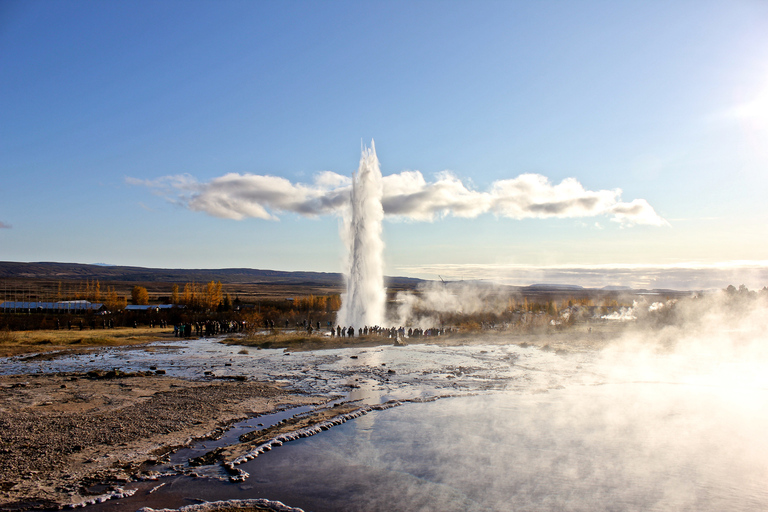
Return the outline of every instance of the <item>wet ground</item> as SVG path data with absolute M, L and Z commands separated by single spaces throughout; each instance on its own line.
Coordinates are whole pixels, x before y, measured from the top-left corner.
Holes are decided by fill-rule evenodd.
M 75 372 L 93 369 L 134 371 L 160 371 L 171 377 L 202 379 L 237 377 L 270 382 L 283 382 L 306 393 L 326 396 L 352 393 L 353 398 L 375 403 L 395 399 L 471 393 L 511 387 L 527 390 L 545 390 L 574 378 L 590 380 L 583 366 L 595 357 L 587 353 L 561 354 L 515 345 L 497 345 L 445 346 L 425 344 L 415 344 L 402 347 L 388 346 L 324 350 L 304 352 L 291 352 L 280 349 L 260 349 L 223 345 L 215 338 L 186 341 L 155 343 L 139 347 L 114 347 L 99 349 L 87 354 L 40 359 L 33 356 L 5 358 L 0 371 L 5 374 L 23 374 L 39 372 Z
M 428 345 L 389 346 L 296 352 L 226 346 L 213 339 L 151 344 L 141 348 L 106 348 L 91 354 L 45 360 L 18 357 L 3 360 L 2 372 L 19 373 L 121 369 L 125 371 L 165 371 L 168 376 L 193 379 L 238 378 L 277 382 L 357 408 L 360 413 L 292 441 L 283 437 L 236 466 L 243 478 L 233 483 L 221 464 L 197 464 L 190 473 L 190 460 L 311 412 L 309 405 L 239 422 L 219 439 L 201 441 L 176 453 L 155 468 L 160 472 L 185 474 L 129 484 L 132 497 L 91 506 L 93 510 L 133 511 L 140 507 L 177 507 L 205 501 L 266 498 L 308 511 L 404 510 L 755 510 L 768 508 L 768 493 L 762 484 L 768 480 L 768 445 L 763 434 L 768 427 L 768 388 L 764 387 L 765 362 L 732 354 L 727 357 L 704 353 L 646 353 L 633 350 L 556 352 L 518 344 Z

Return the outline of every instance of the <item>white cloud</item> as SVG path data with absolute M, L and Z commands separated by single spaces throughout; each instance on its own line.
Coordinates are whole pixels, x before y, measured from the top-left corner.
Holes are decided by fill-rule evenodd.
M 488 211 L 490 206 L 488 194 L 470 190 L 456 177 L 448 172 L 439 173 L 435 182 L 427 183 L 422 174 L 417 171 L 406 171 L 399 174 L 395 174 L 384 177 L 383 182 L 384 192 L 382 203 L 386 214 L 413 220 L 430 221 L 451 214 L 458 217 L 467 217 L 472 218 Z
M 448 216 L 471 218 L 487 213 L 513 219 L 536 218 L 575 218 L 605 216 L 624 225 L 646 224 L 659 226 L 668 225 L 644 199 L 621 202 L 621 189 L 588 191 L 574 178 L 568 178 L 554 185 L 544 175 L 524 174 L 512 179 L 495 181 L 486 191 L 475 190 L 448 171 L 437 174 L 433 181 L 427 181 L 420 171 L 404 171 L 383 177 L 383 205 L 386 216 L 415 221 L 432 221 Z M 290 212 L 309 217 L 339 213 L 348 202 L 351 181 L 349 177 L 327 171 L 316 175 L 312 184 L 293 183 L 283 177 L 230 173 L 202 184 L 190 175 L 165 176 L 154 180 L 125 179 L 127 183 L 147 187 L 176 203 L 182 204 L 191 210 L 204 212 L 217 217 L 234 219 L 253 218 L 277 220 L 279 215 Z
M 0 229 L 11 229 L 12 227 L 11 225 L 4 222 L 0 221 Z

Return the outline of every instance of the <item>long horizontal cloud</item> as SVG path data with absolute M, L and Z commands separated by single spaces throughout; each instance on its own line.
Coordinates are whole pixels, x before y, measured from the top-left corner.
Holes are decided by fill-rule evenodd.
M 473 190 L 450 172 L 440 173 L 429 183 L 419 171 L 406 171 L 383 177 L 383 207 L 386 215 L 408 220 L 430 221 L 447 216 L 471 218 L 487 213 L 514 219 L 535 218 L 573 218 L 605 215 L 624 225 L 642 224 L 659 226 L 667 224 L 644 199 L 637 199 L 627 203 L 620 200 L 620 189 L 588 191 L 574 178 L 568 178 L 554 185 L 546 177 L 536 174 L 524 174 L 512 179 L 495 181 L 486 191 Z M 203 183 L 188 175 L 167 176 L 154 180 L 125 179 L 130 184 L 146 186 L 169 199 L 190 209 L 223 218 L 240 219 L 249 217 L 276 220 L 281 213 L 295 213 L 310 217 L 341 212 L 348 201 L 351 185 L 349 177 L 330 172 L 324 172 L 316 175 L 312 184 L 295 183 L 277 176 L 230 173 Z

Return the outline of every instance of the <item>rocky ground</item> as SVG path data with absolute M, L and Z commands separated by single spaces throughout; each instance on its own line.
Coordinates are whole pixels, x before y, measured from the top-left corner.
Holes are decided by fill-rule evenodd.
M 129 374 L 93 371 L 79 374 L 40 374 L 17 376 L 0 376 L 0 510 L 21 510 L 51 508 L 81 503 L 112 488 L 119 487 L 160 456 L 197 438 L 215 434 L 217 429 L 236 420 L 277 410 L 284 407 L 319 402 L 317 398 L 302 396 L 273 385 L 255 382 L 210 381 L 197 383 L 153 374 Z

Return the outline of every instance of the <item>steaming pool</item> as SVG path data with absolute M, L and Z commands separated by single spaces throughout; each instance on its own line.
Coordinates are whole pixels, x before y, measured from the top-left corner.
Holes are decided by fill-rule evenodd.
M 410 402 L 385 410 L 376 410 L 311 437 L 289 442 L 239 466 L 250 475 L 244 482 L 232 483 L 211 478 L 167 477 L 158 482 L 135 482 L 125 487 L 137 489 L 134 496 L 91 506 L 86 510 L 132 511 L 142 507 L 178 507 L 204 501 L 265 498 L 308 511 L 348 511 L 671 510 L 768 510 L 768 391 L 765 360 L 733 352 L 654 354 L 629 349 L 610 352 L 557 353 L 512 345 L 477 345 L 454 347 L 427 345 L 330 350 L 287 354 L 277 350 L 252 350 L 246 355 L 211 338 L 182 343 L 160 343 L 141 349 L 104 349 L 100 354 L 47 361 L 44 368 L 18 358 L 3 360 L 3 373 L 81 370 L 85 367 L 145 369 L 151 365 L 164 368 L 173 376 L 199 377 L 205 370 L 217 375 L 229 372 L 267 380 L 282 380 L 304 391 L 342 396 L 368 404 L 415 398 L 444 397 L 430 402 Z

